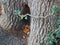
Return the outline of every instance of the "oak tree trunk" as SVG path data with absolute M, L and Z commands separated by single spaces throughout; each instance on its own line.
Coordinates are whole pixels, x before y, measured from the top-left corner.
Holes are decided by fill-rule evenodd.
M 48 38 L 47 33 L 49 31 L 50 31 L 54 32 L 56 28 L 56 22 L 57 16 L 55 15 L 51 16 L 46 17 L 48 18 L 35 18 L 31 17 L 31 27 L 30 25 L 31 29 L 30 34 L 28 40 L 28 45 L 36 45 L 37 43 L 43 45 L 45 45 Z M 31 14 L 31 15 L 36 16 L 42 16 L 51 15 L 51 11 L 52 7 L 55 3 L 55 0 L 29 0 L 28 3 L 30 8 Z
M 26 20 L 24 20 L 24 19 L 22 20 L 20 19 L 20 17 L 16 15 L 13 14 L 13 11 L 18 9 L 18 10 L 21 10 L 22 9 L 23 11 L 22 12 L 23 14 L 30 13 L 29 9 L 26 11 L 26 9 L 25 10 L 24 9 L 22 9 L 22 4 L 24 3 L 24 4 L 27 4 L 27 1 L 26 0 L 1 0 L 0 2 L 2 2 L 1 5 L 2 6 L 2 12 L 3 14 L 0 16 L 0 25 L 2 27 L 3 31 L 7 32 L 8 34 L 12 34 L 13 35 L 13 37 L 16 36 L 18 38 L 21 38 L 17 40 L 20 40 L 20 45 L 26 45 L 26 43 L 27 42 L 26 39 L 25 39 L 27 37 L 27 34 L 22 31 L 25 25 L 30 25 L 30 18 Z M 25 38 L 22 37 L 25 36 Z M 23 8 L 25 8 L 24 6 Z M 25 13 L 24 11 L 26 11 Z M 28 10 L 29 12 L 27 12 Z M 21 39 L 21 40 L 20 39 Z M 17 42 L 17 41 L 16 41 Z M 19 41 L 18 42 L 19 42 Z M 18 44 L 17 45 L 18 45 Z
M 18 9 L 19 8 L 20 9 L 20 5 L 19 5 L 20 3 L 25 2 L 27 3 L 28 2 L 28 6 L 29 6 L 31 13 L 31 15 L 33 15 L 33 16 L 46 16 L 46 15 L 51 15 L 51 9 L 53 5 L 55 4 L 55 0 L 24 0 L 25 1 L 17 0 L 18 2 L 16 2 L 16 0 L 10 0 L 10 3 L 9 0 L 6 1 L 9 2 L 9 4 L 8 3 L 4 7 L 7 7 L 4 9 L 5 10 L 5 13 L 8 13 L 6 15 L 3 15 L 0 17 L 0 24 L 4 29 L 7 29 L 7 30 L 18 30 L 19 29 L 20 30 L 21 29 L 19 24 L 20 23 L 20 19 L 13 15 L 12 13 L 14 9 Z M 44 18 L 33 18 L 33 17 L 31 17 L 31 26 L 30 26 L 31 28 L 30 34 L 28 39 L 28 45 L 36 45 L 36 43 L 39 43 L 39 44 L 44 45 L 45 45 L 48 38 L 47 33 L 48 31 L 51 31 L 54 32 L 56 28 L 56 19 L 57 19 L 57 16 L 56 15 L 53 15 L 53 16 L 49 16 L 47 18 L 44 19 Z M 11 2 L 15 2 L 16 3 L 15 6 L 14 5 L 11 5 L 12 3 Z M 16 6 L 16 4 L 19 4 Z M 9 9 L 7 10 L 7 9 Z M 10 10 L 8 11 L 8 10 Z M 11 5 L 11 6 L 10 6 Z M 10 7 L 9 6 L 10 6 Z M 9 8 L 8 8 L 9 7 Z M 15 28 L 16 27 L 16 28 Z

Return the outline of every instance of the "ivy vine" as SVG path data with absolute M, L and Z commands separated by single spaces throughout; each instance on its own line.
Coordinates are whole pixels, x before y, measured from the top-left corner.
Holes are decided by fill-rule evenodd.
M 49 37 L 47 42 L 46 45 L 58 45 L 60 41 L 60 20 L 57 20 L 56 22 L 59 27 L 58 27 L 57 31 L 53 32 L 48 32 Z M 55 4 L 52 9 L 52 13 L 54 14 L 58 12 L 59 10 L 59 9 Z
M 27 14 L 23 15 L 19 15 L 21 14 L 21 10 L 14 10 L 13 12 L 15 16 L 16 14 L 17 18 L 19 16 L 21 20 L 24 18 L 27 20 Z

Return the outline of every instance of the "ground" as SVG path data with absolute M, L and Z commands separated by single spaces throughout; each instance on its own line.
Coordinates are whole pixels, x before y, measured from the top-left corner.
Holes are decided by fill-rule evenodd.
M 0 45 L 23 45 L 23 43 L 19 40 L 22 40 L 18 38 L 6 33 L 0 28 Z

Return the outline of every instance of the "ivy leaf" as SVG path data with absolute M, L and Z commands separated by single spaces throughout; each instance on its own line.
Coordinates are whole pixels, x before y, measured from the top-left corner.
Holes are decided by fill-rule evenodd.
M 49 30 L 47 34 L 50 36 L 51 36 L 52 32 L 50 31 Z
M 57 30 L 56 33 L 56 37 L 60 38 L 60 30 Z
M 46 45 L 51 45 L 50 42 L 47 42 Z
M 14 10 L 13 12 L 16 16 L 18 14 L 16 12 L 18 11 Z
M 53 14 L 57 12 L 59 9 L 55 4 L 52 8 L 52 12 Z
M 59 26 L 60 24 L 60 20 L 57 20 L 56 24 L 57 23 Z
M 54 44 L 50 41 L 49 41 L 45 44 L 48 45 L 52 45 Z
M 16 15 L 20 15 L 21 11 L 19 10 L 15 10 L 12 12 Z
M 36 43 L 36 45 L 40 45 L 40 43 Z
M 54 36 L 52 36 L 48 39 L 53 42 L 54 40 L 55 42 L 55 40 Z
M 17 14 L 20 15 L 21 13 L 21 11 L 19 10 L 17 10 Z

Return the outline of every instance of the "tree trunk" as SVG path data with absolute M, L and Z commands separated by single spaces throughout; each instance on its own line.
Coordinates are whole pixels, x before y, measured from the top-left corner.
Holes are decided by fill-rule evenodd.
M 4 12 L 6 13 L 4 15 L 2 15 L 2 18 L 6 17 L 5 19 L 2 20 L 7 20 L 4 22 L 4 21 L 2 21 L 3 23 L 1 23 L 1 25 L 3 28 L 7 30 L 21 30 L 22 27 L 22 23 L 20 27 L 20 22 L 22 21 L 20 19 L 19 17 L 17 18 L 17 16 L 13 14 L 13 12 L 15 9 L 21 9 L 21 5 L 19 4 L 19 2 L 21 3 L 21 0 L 20 1 L 19 0 L 15 1 L 15 0 L 8 0 L 6 2 L 5 1 L 3 1 L 3 8 L 4 8 Z M 5 15 L 6 14 L 6 15 Z M 7 17 L 6 16 L 7 16 Z M 6 18 L 7 18 L 7 19 Z M 20 28 L 21 27 L 21 28 Z
M 2 13 L 4 13 L 0 16 L 0 25 L 4 30 L 2 30 L 13 35 L 13 36 L 16 36 L 19 37 L 22 40 L 21 43 L 23 43 L 24 45 L 26 45 L 26 43 L 27 42 L 26 39 L 25 39 L 27 37 L 27 34 L 22 31 L 25 25 L 26 26 L 26 25 L 30 25 L 30 18 L 26 20 L 23 19 L 22 21 L 19 16 L 14 15 L 13 12 L 14 10 L 18 9 L 21 10 L 22 9 L 22 7 L 21 7 L 22 3 L 27 4 L 28 5 L 26 0 L 2 0 L 2 9 L 3 10 Z M 25 13 L 22 12 L 23 14 L 30 13 L 30 9 L 28 9 L 29 12 L 25 12 Z M 22 11 L 26 11 L 26 9 Z M 22 37 L 25 36 L 25 38 Z M 24 7 L 23 8 L 24 8 Z M 23 42 L 22 42 L 23 41 Z M 21 45 L 22 45 L 22 44 Z
M 19 5 L 20 3 L 25 2 L 28 3 L 29 7 L 30 7 L 31 15 L 33 15 L 33 16 L 46 16 L 46 15 L 51 15 L 51 8 L 52 8 L 52 6 L 54 5 L 55 2 L 55 0 L 7 0 L 7 3 L 4 2 L 4 4 L 6 4 L 6 5 L 3 5 L 5 9 L 4 9 L 5 13 L 8 13 L 6 15 L 3 15 L 0 17 L 0 26 L 3 27 L 3 29 L 6 29 L 6 30 L 13 30 L 14 31 L 14 30 L 21 30 L 22 27 L 24 26 L 19 24 L 21 24 L 21 20 L 14 15 L 13 15 L 13 13 L 12 13 L 14 9 L 20 9 L 20 7 L 21 5 Z M 28 45 L 36 45 L 36 43 L 42 44 L 41 45 L 45 45 L 46 42 L 48 38 L 47 33 L 48 31 L 51 31 L 54 32 L 56 28 L 56 23 L 55 23 L 57 18 L 56 15 L 53 15 L 53 16 L 49 16 L 47 18 L 31 18 L 31 26 L 30 27 L 31 27 L 31 31 L 30 31 L 30 34 L 28 39 Z M 11 5 L 12 3 L 15 2 L 13 5 Z M 16 1 L 18 1 L 17 3 Z M 12 32 L 13 34 L 14 32 Z M 25 22 L 23 23 L 24 24 Z M 8 10 L 10 10 L 8 11 Z M 19 32 L 19 31 L 17 33 Z M 9 3 L 9 4 L 8 3 Z M 11 6 L 10 5 L 11 5 Z M 6 8 L 5 8 L 6 7 Z
M 56 15 L 52 15 L 54 16 L 49 16 L 46 18 L 31 18 L 31 29 L 30 34 L 28 40 L 28 45 L 36 45 L 38 43 L 42 45 L 45 45 L 48 38 L 47 33 L 49 31 L 50 31 L 54 32 L 56 28 L 56 19 L 57 19 Z M 52 7 L 55 3 L 55 0 L 29 0 L 28 3 L 30 8 L 31 14 L 31 15 L 36 16 L 42 16 L 51 15 L 51 11 Z
M 8 31 L 10 31 L 14 33 L 13 31 L 16 31 L 18 33 L 17 31 L 22 31 L 23 30 L 23 28 L 25 25 L 30 25 L 30 18 L 27 19 L 27 20 L 21 20 L 20 17 L 16 15 L 14 15 L 13 11 L 18 9 L 18 10 L 22 10 L 22 12 L 23 14 L 30 13 L 30 10 L 28 6 L 27 1 L 26 0 L 6 0 L 6 1 L 2 1 L 2 8 L 3 8 L 3 12 L 5 12 L 4 14 L 1 15 L 0 19 L 1 21 L 0 21 L 0 25 L 4 29 Z M 22 5 L 23 3 L 27 5 L 27 7 L 24 7 Z M 26 11 L 25 13 L 24 11 Z M 26 6 L 24 5 L 24 6 Z M 22 9 L 22 8 L 24 8 Z M 24 10 L 24 9 L 26 9 Z M 26 10 L 28 10 L 26 11 Z M 26 8 L 27 8 L 27 9 Z M 27 12 L 28 11 L 28 12 Z

